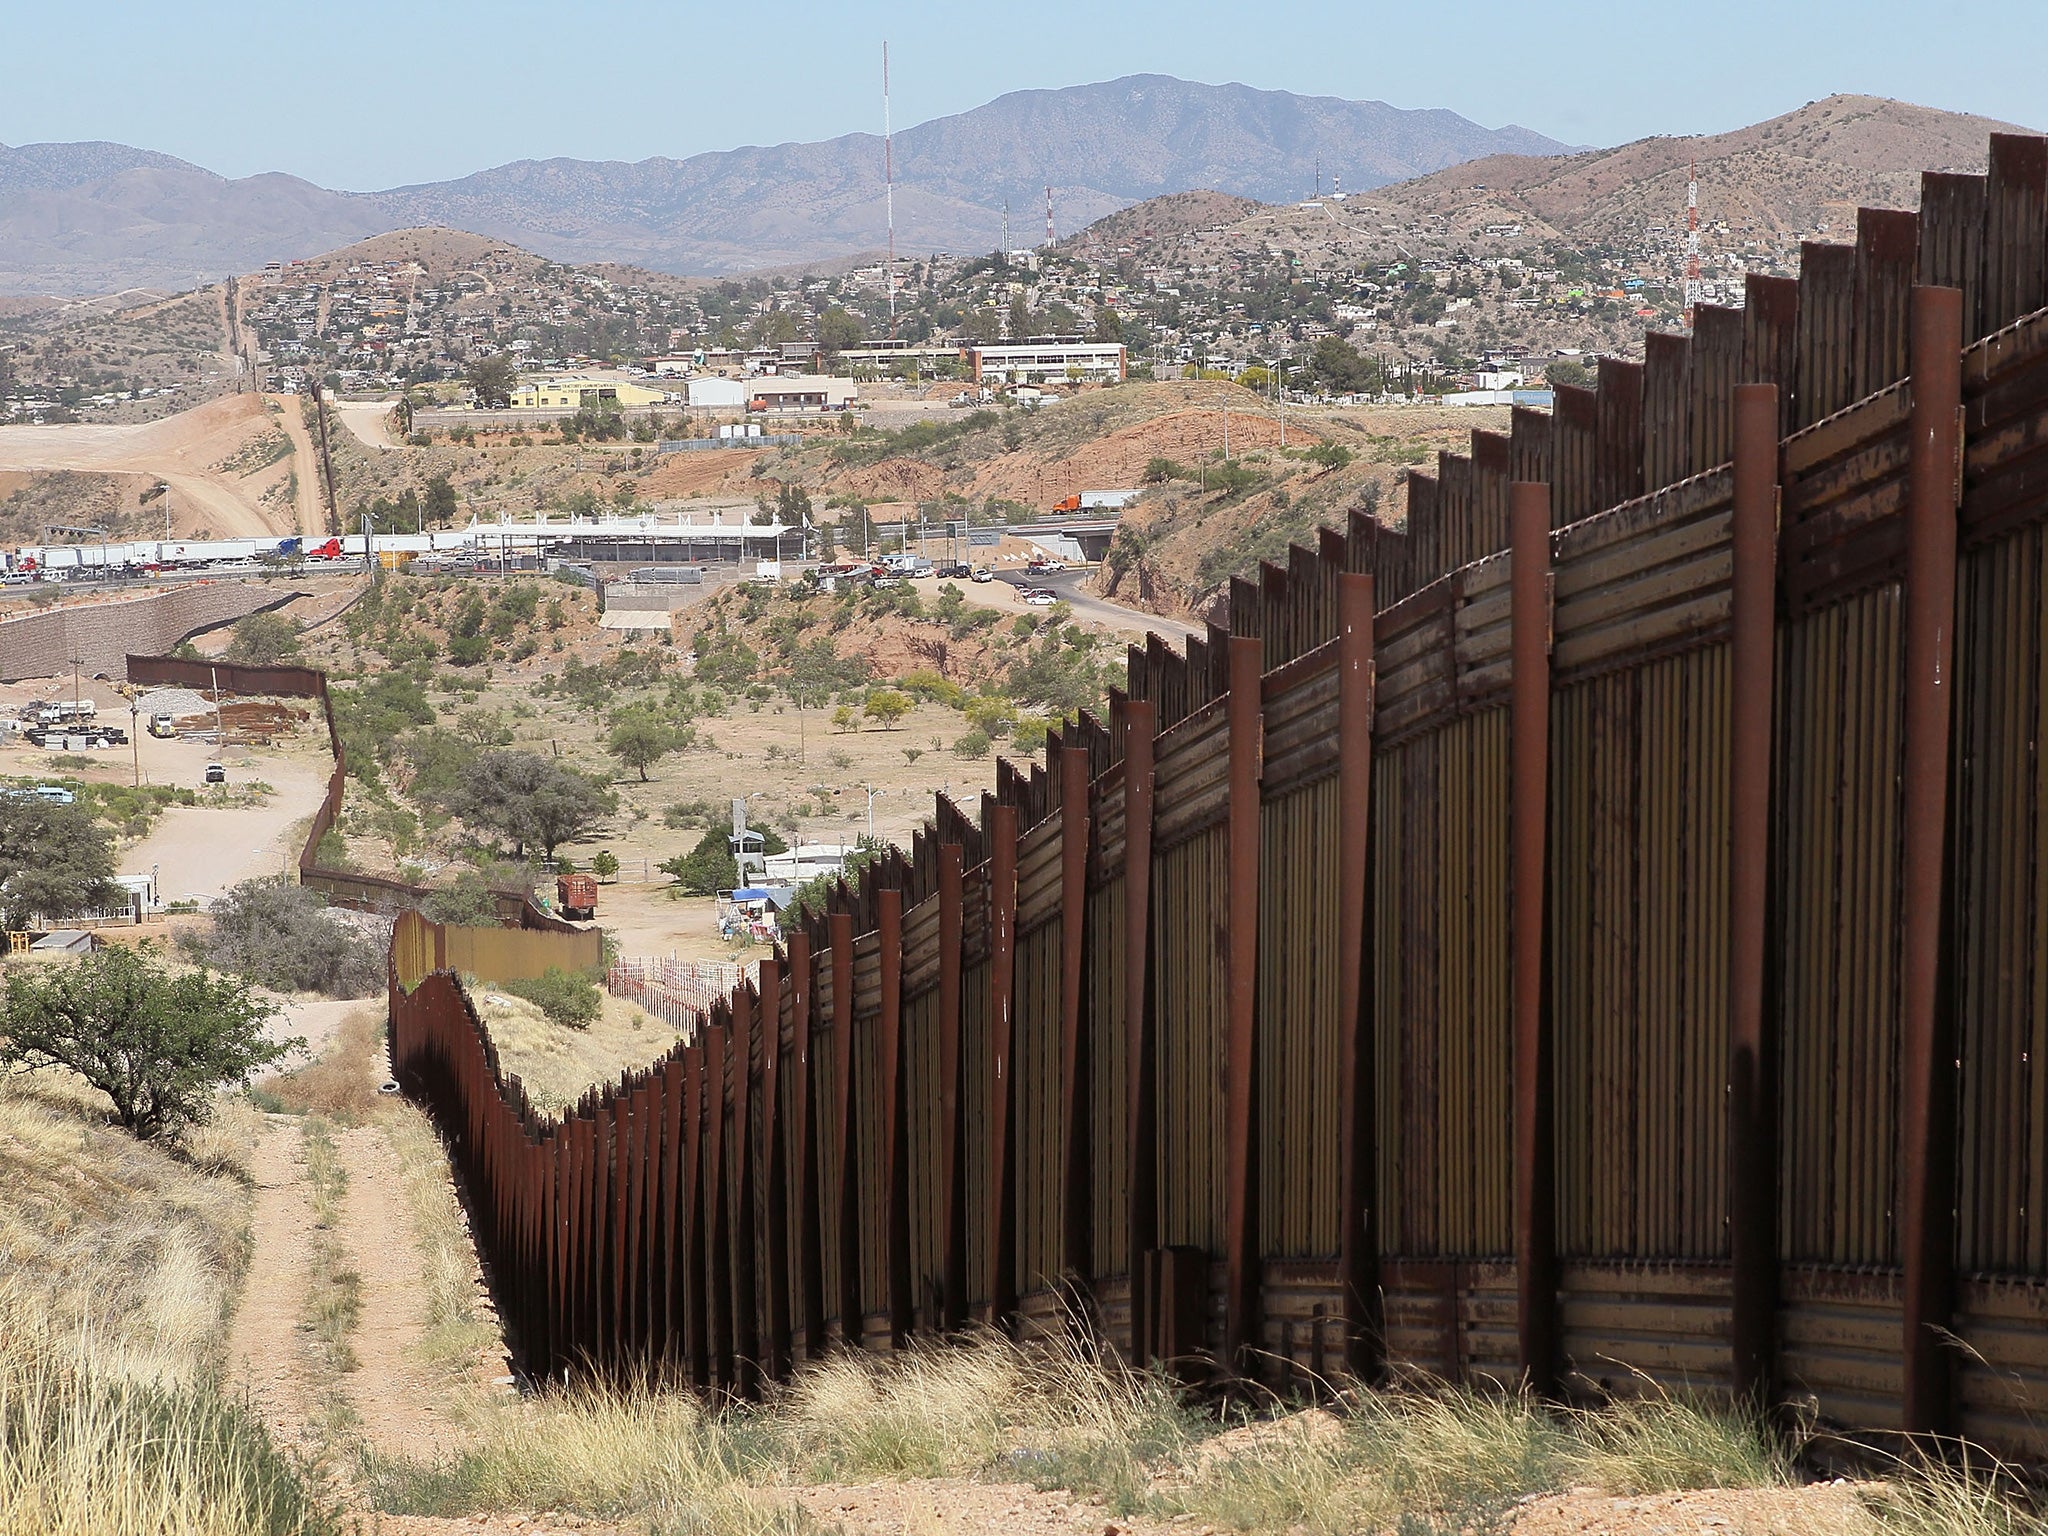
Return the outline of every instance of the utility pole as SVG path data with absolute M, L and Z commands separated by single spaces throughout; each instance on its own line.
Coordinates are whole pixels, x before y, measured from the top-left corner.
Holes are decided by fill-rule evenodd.
M 862 788 L 867 796 L 867 839 L 871 845 L 875 840 L 874 817 L 873 805 L 876 798 L 886 794 L 886 790 L 862 784 Z

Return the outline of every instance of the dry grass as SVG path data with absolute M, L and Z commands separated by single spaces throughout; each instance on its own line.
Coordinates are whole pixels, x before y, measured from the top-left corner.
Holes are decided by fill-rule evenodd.
M 330 1530 L 332 1523 L 303 1469 L 272 1442 L 262 1424 L 219 1390 L 226 1319 L 246 1255 L 246 1160 L 254 1139 L 254 1111 L 234 1103 L 192 1138 L 183 1160 L 110 1127 L 97 1097 L 59 1073 L 0 1078 L 0 1536 L 249 1536 Z
M 276 1112 L 317 1115 L 342 1126 L 365 1124 L 378 1110 L 381 1100 L 376 1088 L 383 1075 L 379 1068 L 383 1047 L 383 1018 L 372 1005 L 350 1014 L 342 1023 L 331 1045 L 321 1056 L 289 1072 L 270 1076 L 254 1086 L 251 1096 L 262 1108 Z
M 380 1124 L 397 1158 L 420 1262 L 420 1280 L 425 1292 L 427 1332 L 421 1348 L 431 1363 L 455 1369 L 500 1341 L 495 1321 L 478 1311 L 479 1275 L 467 1224 L 450 1183 L 445 1150 L 423 1113 L 403 1102 L 387 1105 Z
M 218 1364 L 226 1321 L 246 1258 L 246 1192 L 242 1170 L 253 1135 L 253 1113 L 227 1105 L 220 1119 L 197 1132 L 183 1160 L 110 1126 L 100 1098 L 60 1072 L 0 1076 L 0 1265 L 17 1307 L 28 1306 L 50 1326 L 90 1340 L 98 1363 L 114 1375 L 164 1383 L 190 1383 Z
M 1022 1482 L 1101 1499 L 1116 1518 L 1135 1516 L 1257 1536 L 1326 1536 L 1392 1530 L 1408 1536 L 1509 1530 L 1524 1499 L 1569 1488 L 1629 1496 L 1706 1488 L 1781 1489 L 1797 1484 L 1792 1464 L 1749 1420 L 1684 1400 L 1654 1397 L 1596 1412 L 1557 1412 L 1510 1393 L 1353 1393 L 1336 1407 L 1224 1425 L 1194 1412 L 1160 1379 L 1132 1373 L 1077 1346 L 1028 1351 L 989 1336 L 957 1347 L 915 1350 L 893 1358 L 846 1355 L 812 1365 L 761 1404 L 710 1411 L 686 1395 L 642 1386 L 617 1393 L 577 1387 L 478 1406 L 469 1450 L 442 1465 L 373 1463 L 368 1484 L 377 1508 L 422 1514 L 546 1508 L 602 1519 L 644 1518 L 657 1529 L 750 1533 L 803 1529 L 783 1492 L 796 1485 L 961 1477 Z M 1843 1536 L 2048 1536 L 2048 1529 L 1992 1478 L 1924 1470 L 1867 1491 L 1862 1510 L 1850 1505 Z
M 327 1375 L 347 1374 L 359 1364 L 349 1340 L 361 1320 L 363 1279 L 348 1263 L 346 1252 L 336 1235 L 348 1181 L 326 1120 L 311 1116 L 302 1125 L 302 1139 L 316 1230 L 310 1245 L 307 1293 L 302 1326 L 312 1335 L 316 1360 Z
M 644 1067 L 674 1044 L 675 1034 L 666 1024 L 623 1000 L 601 993 L 604 1005 L 601 1017 L 585 1030 L 554 1025 L 534 1004 L 492 989 L 489 984 L 469 982 L 465 987 L 491 1031 L 505 1073 L 519 1076 L 535 1108 L 557 1117 L 593 1085 L 616 1081 L 623 1070 Z

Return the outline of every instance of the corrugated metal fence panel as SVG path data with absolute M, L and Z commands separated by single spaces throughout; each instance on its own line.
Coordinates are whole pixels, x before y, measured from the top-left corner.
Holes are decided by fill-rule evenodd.
M 1090 1070 L 1091 1169 L 1094 1265 L 1098 1278 L 1129 1277 L 1130 1198 L 1128 1041 L 1126 1008 L 1125 883 L 1120 877 L 1090 894 L 1088 901 L 1087 998 L 1084 1015 Z
M 853 1122 L 856 1165 L 860 1287 L 863 1338 L 871 1337 L 878 1313 L 885 1318 L 889 1304 L 889 1224 L 887 1204 L 885 1127 L 882 1114 L 884 1097 L 878 1018 L 875 1014 L 861 1013 L 854 1018 L 853 1087 L 848 1110 Z M 887 1328 L 882 1329 L 882 1344 L 886 1348 Z
M 945 1272 L 943 1191 L 941 1042 L 937 991 L 927 990 L 903 1006 L 902 1046 L 910 1228 L 911 1300 L 923 1327 L 936 1327 Z
M 991 1097 L 995 1087 L 990 1034 L 990 967 L 986 952 L 963 969 L 962 994 L 960 1133 L 964 1143 L 964 1163 L 968 1308 L 985 1307 L 991 1299 L 986 1293 L 991 1264 L 988 1223 L 981 1214 L 988 1210 L 995 1185 L 990 1153 Z M 970 913 L 979 903 L 969 903 Z
M 1652 1259 L 1720 1257 L 1726 1253 L 1725 1102 L 1727 1039 L 1728 654 L 1725 644 L 1593 679 L 1558 693 L 1552 723 L 1552 907 L 1559 1246 L 1566 1255 Z
M 841 1208 L 838 1195 L 842 1165 L 837 1089 L 839 1073 L 836 1033 L 825 1010 L 813 995 L 814 1016 L 811 1034 L 812 1102 L 810 1130 L 811 1155 L 818 1194 L 816 1205 L 818 1246 L 824 1277 L 823 1293 L 825 1322 L 840 1327 L 842 1337 L 859 1338 L 859 1319 L 850 1322 L 841 1316 L 840 1287 L 835 1283 L 842 1232 Z M 819 967 L 822 991 L 829 991 L 830 953 Z
M 1903 721 L 1901 601 L 1897 586 L 1885 586 L 1801 619 L 1781 629 L 1777 944 L 1782 977 L 1780 1125 L 1782 1163 L 1780 1241 L 1784 1258 L 1839 1264 L 1896 1263 L 1899 1241 L 1893 1225 L 1897 1157 L 1899 792 Z
M 1339 1199 L 1338 1132 L 1340 1065 L 1337 968 L 1325 960 L 1337 950 L 1339 815 L 1338 779 L 1329 777 L 1264 805 L 1261 814 L 1260 935 L 1257 1011 L 1261 1252 L 1265 1258 L 1335 1258 L 1338 1244 Z
M 1379 1200 L 1384 1250 L 1410 1256 L 1506 1254 L 1511 1248 L 1511 1045 L 1508 983 L 1507 712 L 1497 708 L 1458 719 L 1375 760 L 1372 931 L 1374 1035 L 1378 1056 Z
M 2048 810 L 2048 758 L 2038 747 L 2048 732 L 2048 650 L 2042 617 L 2048 600 L 2048 542 L 2038 525 L 1972 551 L 1961 563 L 1957 659 L 1956 893 L 1957 909 L 1956 1014 L 1961 1062 L 1958 1257 L 1966 1271 L 2036 1273 L 2048 1272 L 2048 846 L 2044 846 L 2044 810 Z
M 1062 922 L 1056 918 L 1022 935 L 1017 944 L 1011 1135 L 1015 1150 L 1016 1286 L 1019 1296 L 1059 1283 L 1062 1224 L 1062 1145 L 1060 1115 L 1060 971 Z
M 1152 897 L 1157 1039 L 1156 1060 L 1158 1231 L 1160 1244 L 1220 1252 L 1224 1160 L 1223 1072 L 1227 1001 L 1223 935 L 1227 920 L 1226 829 L 1212 826 L 1155 858 Z

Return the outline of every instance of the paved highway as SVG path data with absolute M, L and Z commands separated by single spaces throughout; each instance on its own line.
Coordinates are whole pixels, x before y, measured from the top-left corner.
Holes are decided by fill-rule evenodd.
M 1202 627 L 1102 598 L 1086 588 L 1086 584 L 1094 573 L 1089 568 L 1038 576 L 1024 571 L 998 571 L 998 579 L 1017 587 L 1040 586 L 1050 589 L 1069 604 L 1077 617 L 1124 632 L 1155 632 L 1175 643 L 1207 633 Z

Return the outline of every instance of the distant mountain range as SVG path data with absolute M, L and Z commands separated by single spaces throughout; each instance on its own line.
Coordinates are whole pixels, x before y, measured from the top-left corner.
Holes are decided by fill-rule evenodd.
M 136 287 L 180 289 L 406 226 L 437 225 L 475 231 L 565 262 L 623 262 L 675 273 L 719 273 L 833 260 L 883 244 L 881 138 L 859 133 L 825 141 L 626 162 L 520 161 L 451 181 L 360 194 L 332 191 L 279 172 L 232 180 L 160 153 L 104 142 L 0 147 L 0 293 L 92 294 Z M 895 136 L 897 243 L 899 253 L 993 249 L 1007 219 L 1015 244 L 1041 239 L 1045 188 L 1052 187 L 1057 232 L 1067 235 L 1109 212 L 1163 194 L 1204 188 L 1266 201 L 1295 199 L 1313 191 L 1317 173 L 1363 191 L 1492 155 L 1559 155 L 1569 147 L 1517 126 L 1487 129 L 1456 114 L 1143 75 L 1063 89 L 1014 92 L 973 110 L 906 129 Z

